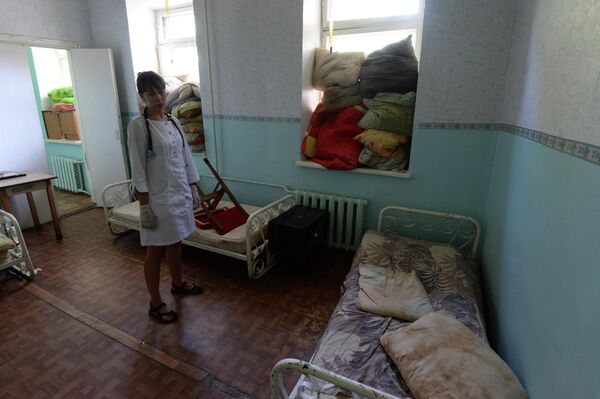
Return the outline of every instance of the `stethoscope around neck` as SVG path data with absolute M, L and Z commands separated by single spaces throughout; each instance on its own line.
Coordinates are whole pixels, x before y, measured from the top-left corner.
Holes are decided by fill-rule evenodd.
M 147 133 L 147 150 L 146 157 L 150 159 L 155 158 L 156 155 L 153 149 L 153 145 L 152 136 L 150 132 L 147 114 L 147 108 L 144 108 L 144 117 Z M 169 120 L 175 127 L 179 133 L 181 137 L 182 141 L 182 147 L 185 148 L 185 139 L 182 132 L 178 126 L 172 118 L 170 114 L 166 113 L 165 114 Z

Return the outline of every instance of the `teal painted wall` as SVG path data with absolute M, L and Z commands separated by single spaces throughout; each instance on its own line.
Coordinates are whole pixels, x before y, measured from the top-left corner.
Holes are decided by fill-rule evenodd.
M 60 156 L 77 160 L 84 161 L 83 149 L 81 144 L 70 144 L 50 142 L 46 141 L 45 144 L 45 148 L 49 164 L 52 156 Z M 84 167 L 83 179 L 84 177 L 84 188 L 89 191 L 89 178 L 86 170 Z M 50 170 L 52 170 L 51 164 L 49 166 Z
M 300 158 L 300 123 L 287 123 L 265 122 L 217 119 L 216 124 L 219 172 L 223 176 L 287 185 L 291 189 L 301 189 L 363 198 L 369 200 L 366 218 L 367 227 L 375 228 L 378 211 L 385 205 L 400 205 L 461 213 L 481 220 L 483 217 L 496 137 L 496 133 L 483 131 L 415 129 L 410 170 L 412 179 L 402 179 L 384 176 L 356 174 L 345 171 L 322 170 L 300 167 L 295 164 Z M 274 190 L 238 183 L 227 183 L 241 201 L 256 204 L 264 204 L 276 194 Z M 207 146 L 209 155 L 214 148 L 209 122 L 204 124 L 209 128 L 207 134 Z M 202 174 L 207 173 L 207 169 L 199 157 L 195 159 Z M 216 161 L 213 154 L 210 161 Z
M 517 136 L 499 133 L 485 218 L 487 227 L 483 253 L 484 291 L 486 298 L 488 330 L 494 347 L 516 373 L 532 398 L 600 398 L 600 381 L 597 376 L 600 363 L 600 347 L 597 340 L 600 333 L 600 244 L 600 168 L 596 165 Z

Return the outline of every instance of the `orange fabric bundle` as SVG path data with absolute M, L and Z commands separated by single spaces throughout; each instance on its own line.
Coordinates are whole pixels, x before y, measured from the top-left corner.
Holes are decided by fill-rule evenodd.
M 357 124 L 364 114 L 365 110 L 362 106 L 349 107 L 338 111 L 323 111 L 323 104 L 319 104 L 313 113 L 308 131 L 302 145 L 302 152 L 313 161 L 329 169 L 336 169 L 345 170 L 354 169 L 359 166 L 358 159 L 363 146 L 353 138 L 363 131 Z

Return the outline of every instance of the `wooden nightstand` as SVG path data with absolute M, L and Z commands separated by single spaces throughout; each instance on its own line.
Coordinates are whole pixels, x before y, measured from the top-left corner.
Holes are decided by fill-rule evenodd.
M 299 206 L 295 206 L 269 222 L 268 234 L 269 238 L 269 248 L 271 252 L 283 258 L 293 259 L 294 261 L 303 262 L 307 257 L 311 255 L 315 244 L 325 237 L 328 217 L 328 212 L 325 210 L 310 208 Z

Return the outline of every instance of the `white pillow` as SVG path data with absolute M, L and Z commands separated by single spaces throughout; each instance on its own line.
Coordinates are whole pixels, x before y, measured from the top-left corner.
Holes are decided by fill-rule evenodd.
M 389 316 L 408 321 L 413 321 L 424 315 L 433 311 L 429 298 L 415 271 L 407 272 L 371 265 L 361 265 L 359 269 L 359 293 L 357 307 L 361 310 L 384 316 Z
M 527 394 L 512 371 L 506 364 L 489 346 L 451 315 L 444 312 L 432 312 L 408 326 L 385 334 L 380 338 L 383 348 L 396 365 L 415 398 L 508 399 L 527 398 Z

